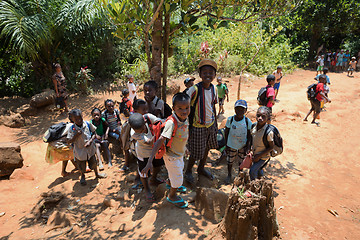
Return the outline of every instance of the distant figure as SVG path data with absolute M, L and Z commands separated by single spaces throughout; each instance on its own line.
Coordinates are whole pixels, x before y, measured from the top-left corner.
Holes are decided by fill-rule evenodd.
M 273 72 L 273 74 L 275 77 L 275 82 L 274 86 L 275 94 L 274 100 L 275 102 L 279 102 L 278 98 L 277 100 L 278 91 L 279 93 L 280 83 L 283 76 L 282 70 L 282 66 L 278 66 L 276 70 L 276 71 Z
M 218 84 L 216 85 L 218 93 L 219 110 L 219 114 L 224 114 L 224 107 L 225 95 L 227 98 L 227 102 L 229 102 L 228 89 L 226 85 L 227 84 L 222 83 L 222 77 L 219 76 L 217 79 Z
M 339 54 L 338 52 L 336 56 L 337 57 L 336 70 L 338 72 L 342 71 L 343 69 L 344 63 L 343 58 L 344 60 L 344 52 L 342 49 Z
M 347 69 L 349 64 L 350 58 L 351 54 L 350 56 L 349 50 L 346 50 L 346 51 L 343 58 L 343 68 L 346 69 Z
M 56 95 L 56 103 L 57 107 L 61 108 L 65 108 L 65 111 L 68 112 L 68 108 L 67 103 L 68 96 L 67 89 L 66 80 L 63 74 L 61 66 L 58 62 L 56 65 L 55 63 L 55 71 L 56 71 L 52 78 Z
M 308 116 L 313 112 L 314 112 L 313 119 L 311 123 L 314 124 L 316 124 L 319 128 L 320 124 L 320 123 L 315 121 L 319 115 L 321 111 L 321 101 L 325 98 L 327 102 L 331 103 L 331 100 L 326 96 L 324 90 L 325 92 L 324 86 L 326 82 L 326 76 L 324 75 L 320 75 L 319 78 L 319 82 L 316 86 L 315 95 L 314 97 L 310 99 L 311 107 L 311 108 L 308 113 L 304 119 L 304 121 L 307 121 Z
M 129 94 L 129 100 L 130 98 L 132 105 L 134 102 L 134 101 L 137 97 L 137 88 L 135 84 L 134 83 L 134 79 L 133 75 L 129 74 L 131 75 L 126 75 L 126 76 L 128 79 L 128 83 L 127 83 Z
M 123 89 L 122 92 L 122 100 L 119 105 L 120 105 L 119 107 L 120 113 L 124 114 L 125 117 L 129 117 L 130 115 L 133 111 L 132 104 L 133 104 L 129 97 L 129 93 L 128 89 Z
M 356 67 L 357 63 L 355 56 L 354 58 L 353 56 L 349 64 L 348 72 L 347 76 L 352 75 L 354 70 L 355 71 L 356 71 Z
M 323 70 L 325 62 L 324 55 L 321 55 L 316 62 L 317 66 L 317 74 L 316 72 L 317 76 L 319 72 L 321 74 Z

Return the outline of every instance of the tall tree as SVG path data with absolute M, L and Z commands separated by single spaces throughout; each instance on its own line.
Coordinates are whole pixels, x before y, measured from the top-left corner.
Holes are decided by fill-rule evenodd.
M 188 0 L 99 0 L 103 7 L 107 9 L 108 13 L 116 27 L 115 35 L 123 39 L 134 37 L 141 37 L 143 41 L 145 48 L 150 77 L 163 87 L 163 91 L 162 98 L 166 101 L 165 94 L 167 71 L 167 61 L 168 55 L 169 39 L 175 36 L 180 31 L 187 34 L 191 34 L 197 31 L 199 27 L 196 23 L 199 18 L 206 18 L 209 29 L 226 26 L 229 21 L 233 21 L 247 23 L 255 22 L 262 19 L 283 14 L 295 8 L 300 1 L 298 0 L 260 0 L 256 1 L 248 0 L 241 1 L 233 0 L 204 0 L 200 1 Z M 161 74 L 163 52 L 164 62 L 163 60 L 164 68 Z M 164 79 L 161 84 L 161 75 Z

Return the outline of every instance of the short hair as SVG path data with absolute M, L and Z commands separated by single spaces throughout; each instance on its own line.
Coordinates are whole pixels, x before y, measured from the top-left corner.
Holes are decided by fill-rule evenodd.
M 177 105 L 175 104 L 181 101 L 186 101 L 190 100 L 190 99 L 189 95 L 183 92 L 178 92 L 180 93 L 177 93 L 173 96 L 172 101 L 173 106 Z
M 129 95 L 129 90 L 128 89 L 124 89 L 122 90 L 122 94 L 125 98 L 125 96 Z
M 72 109 L 69 113 L 69 117 L 73 117 L 82 116 L 82 113 L 80 109 Z
M 101 110 L 99 108 L 95 107 L 91 112 L 91 115 L 93 115 L 93 113 L 97 111 L 101 114 Z
M 144 86 L 148 86 L 156 90 L 158 89 L 158 84 L 153 80 L 149 80 L 151 81 L 147 81 L 144 85 Z
M 275 81 L 275 79 L 276 79 L 274 75 L 270 74 L 271 75 L 268 75 L 266 79 L 269 84 L 271 81 Z
M 324 67 L 323 70 L 324 73 L 325 71 L 328 72 L 330 70 L 326 67 Z
M 219 76 L 218 75 L 217 80 L 220 79 L 222 80 L 222 78 L 223 77 Z
M 138 110 L 141 105 L 146 105 L 147 103 L 145 100 L 141 99 L 136 99 L 133 104 L 132 106 L 134 110 Z
M 258 108 L 257 112 L 262 111 L 264 111 L 268 120 L 269 119 L 271 118 L 271 113 L 270 108 L 269 108 L 265 106 L 262 106 Z
M 326 75 L 322 74 L 319 76 L 319 79 L 326 79 Z
M 57 68 L 61 68 L 61 65 L 59 63 L 57 63 L 55 64 L 54 65 L 55 70 Z
M 277 69 L 282 69 L 282 66 L 278 65 L 280 66 L 277 66 Z
M 104 102 L 105 108 L 108 103 L 113 103 L 115 102 L 111 99 L 106 99 Z
M 133 128 L 135 130 L 140 129 L 145 125 L 145 121 L 143 115 L 139 113 L 134 113 L 129 117 L 128 121 L 132 129 Z

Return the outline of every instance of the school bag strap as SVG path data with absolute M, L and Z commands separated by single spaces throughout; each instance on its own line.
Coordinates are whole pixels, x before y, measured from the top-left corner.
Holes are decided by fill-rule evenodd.
M 121 121 L 119 113 L 120 112 L 116 109 L 114 109 L 115 114 L 116 112 L 117 119 L 120 123 L 121 126 Z M 107 116 L 108 110 L 106 109 L 103 113 L 105 119 L 108 123 L 108 119 Z
M 174 127 L 171 138 L 167 141 L 166 147 L 171 147 L 172 142 L 176 134 L 177 129 L 178 127 L 178 123 L 176 119 L 172 114 L 171 116 L 169 116 L 163 124 L 164 124 L 164 127 L 167 121 L 173 121 L 174 125 Z

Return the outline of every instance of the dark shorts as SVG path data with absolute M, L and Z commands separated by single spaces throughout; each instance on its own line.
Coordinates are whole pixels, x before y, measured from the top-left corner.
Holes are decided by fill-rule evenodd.
M 275 83 L 273 88 L 279 90 L 280 86 L 280 81 L 279 83 Z
M 148 159 L 150 158 L 144 158 L 143 162 L 142 160 L 137 159 L 138 167 L 140 172 L 145 168 L 148 162 Z M 164 165 L 165 164 L 163 158 L 159 159 L 154 159 L 152 163 L 153 165 L 153 167 L 160 167 Z
M 311 99 L 310 101 L 311 105 L 311 110 L 315 112 L 316 113 L 320 113 L 321 111 L 321 102 L 319 100 L 315 99 Z
M 86 163 L 88 163 L 88 165 L 91 170 L 95 170 L 97 166 L 97 162 L 94 154 L 93 156 L 92 156 L 87 160 L 79 160 L 76 158 L 75 157 L 75 161 L 81 173 L 85 173 L 86 171 Z
M 189 131 L 189 136 L 188 145 L 190 153 L 190 157 L 197 160 L 200 160 L 204 158 L 206 153 L 209 149 L 217 149 L 218 147 L 217 136 L 217 125 L 216 121 L 213 125 L 208 128 L 204 127 L 202 128 L 192 127 Z
M 219 102 L 219 105 L 222 106 L 224 105 L 225 97 L 223 98 L 218 98 Z

